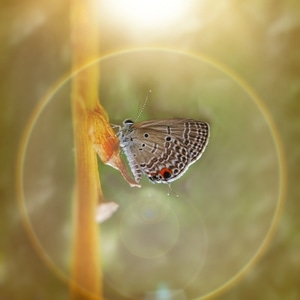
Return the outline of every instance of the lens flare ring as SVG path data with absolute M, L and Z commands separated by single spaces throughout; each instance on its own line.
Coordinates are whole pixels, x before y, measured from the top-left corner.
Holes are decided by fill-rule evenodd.
M 18 203 L 27 233 L 34 247 L 47 266 L 61 279 L 70 284 L 77 284 L 71 281 L 66 272 L 59 268 L 48 254 L 47 251 L 41 243 L 35 231 L 28 212 L 24 190 L 24 173 L 26 153 L 30 137 L 33 129 L 36 125 L 40 114 L 58 91 L 72 78 L 85 69 L 95 64 L 124 54 L 133 53 L 137 53 L 143 51 L 151 51 L 165 53 L 174 53 L 190 57 L 207 63 L 234 79 L 243 90 L 245 90 L 252 100 L 258 107 L 266 121 L 275 145 L 279 169 L 279 188 L 278 197 L 272 220 L 268 231 L 260 246 L 246 265 L 236 274 L 221 286 L 210 293 L 203 296 L 202 298 L 214 296 L 222 293 L 233 285 L 245 275 L 261 256 L 269 245 L 276 230 L 283 206 L 286 189 L 286 168 L 283 148 L 279 133 L 272 118 L 271 114 L 261 100 L 249 85 L 230 69 L 213 59 L 201 54 L 167 48 L 138 48 L 125 50 L 111 53 L 97 59 L 91 61 L 72 73 L 65 76 L 51 88 L 43 98 L 35 109 L 24 131 L 21 142 L 18 154 L 16 178 Z M 146 223 L 152 224 L 155 221 L 159 220 L 154 209 L 146 205 L 140 212 L 141 219 Z M 89 290 L 84 292 L 90 294 Z

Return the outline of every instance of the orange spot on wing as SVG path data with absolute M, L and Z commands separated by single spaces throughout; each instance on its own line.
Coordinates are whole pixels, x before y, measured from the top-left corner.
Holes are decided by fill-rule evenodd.
M 167 168 L 162 168 L 164 169 L 161 169 L 159 173 L 161 173 L 159 174 L 165 178 L 169 177 L 172 173 L 172 170 Z

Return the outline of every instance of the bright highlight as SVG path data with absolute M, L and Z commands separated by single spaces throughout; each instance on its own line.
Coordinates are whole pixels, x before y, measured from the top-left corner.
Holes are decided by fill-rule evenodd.
M 184 14 L 188 5 L 189 1 L 179 0 L 163 0 L 165 1 L 157 0 L 105 0 L 104 2 L 105 8 L 109 14 L 121 21 L 125 22 L 129 25 L 139 26 L 143 27 L 152 28 L 159 28 L 163 26 L 168 25 L 174 22 L 179 20 Z

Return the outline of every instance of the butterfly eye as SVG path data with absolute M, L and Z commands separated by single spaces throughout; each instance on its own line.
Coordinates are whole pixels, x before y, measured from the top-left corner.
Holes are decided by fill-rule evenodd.
M 126 124 L 133 124 L 135 123 L 131 120 L 129 119 L 125 119 L 127 120 L 124 120 L 123 124 L 125 125 Z

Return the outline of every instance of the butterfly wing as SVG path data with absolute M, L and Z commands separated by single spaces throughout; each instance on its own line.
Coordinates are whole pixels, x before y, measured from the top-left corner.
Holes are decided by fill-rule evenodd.
M 152 181 L 158 183 L 168 183 L 177 179 L 182 176 L 191 164 L 198 160 L 204 151 L 208 142 L 209 134 L 209 127 L 207 123 L 190 119 L 166 119 L 162 120 L 156 120 L 137 123 L 132 125 L 132 130 L 130 133 L 130 138 L 131 142 L 123 149 L 128 159 L 131 168 L 137 182 L 139 182 L 142 174 L 144 174 Z
M 203 153 L 208 143 L 210 130 L 209 125 L 205 122 L 191 119 L 177 118 L 171 118 L 173 119 L 168 119 L 148 121 L 137 123 L 133 126 L 137 126 L 141 129 L 153 130 L 164 134 L 160 138 L 164 138 L 168 135 L 180 142 L 182 146 L 187 150 L 190 155 L 190 163 L 197 161 Z

